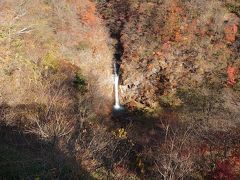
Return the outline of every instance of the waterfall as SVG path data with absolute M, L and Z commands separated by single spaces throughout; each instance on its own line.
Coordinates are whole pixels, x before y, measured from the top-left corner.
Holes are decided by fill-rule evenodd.
M 114 63 L 114 82 L 115 98 L 115 102 L 114 109 L 120 109 L 121 107 L 119 99 L 119 90 L 118 92 L 119 84 L 119 72 L 118 74 L 119 68 L 117 63 Z

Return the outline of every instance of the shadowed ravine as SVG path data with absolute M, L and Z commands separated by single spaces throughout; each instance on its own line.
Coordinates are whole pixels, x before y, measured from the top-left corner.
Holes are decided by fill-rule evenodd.
M 57 179 L 136 180 L 155 179 L 172 180 L 225 179 L 229 180 L 240 179 L 240 41 L 240 0 L 234 0 L 79 0 L 38 0 L 34 1 L 22 0 L 0 0 L 0 156 L 0 179 Z
M 120 104 L 119 95 L 119 82 L 120 74 L 121 58 L 124 50 L 120 40 L 121 36 L 120 37 L 121 31 L 119 31 L 117 35 L 113 35 L 112 37 L 113 37 L 117 40 L 117 44 L 115 46 L 114 62 L 114 88 L 115 98 L 115 102 L 114 109 L 117 110 L 122 108 Z
M 105 20 L 106 25 L 109 30 L 110 36 L 115 42 L 113 45 L 115 50 L 113 62 L 114 85 L 115 101 L 114 109 L 120 109 L 122 108 L 120 104 L 121 104 L 119 96 L 119 90 L 118 92 L 119 87 L 118 87 L 121 82 L 121 69 L 122 57 L 124 53 L 124 49 L 123 45 L 121 41 L 122 32 L 124 28 L 126 21 L 127 18 L 128 20 L 128 16 L 129 8 L 128 3 L 123 4 L 121 3 L 115 5 L 117 6 L 113 9 L 117 11 L 115 14 L 114 21 L 110 23 L 107 19 L 109 18 L 104 16 L 104 11 L 106 10 L 106 3 L 102 2 L 99 2 L 97 7 L 100 14 L 101 14 L 105 17 L 102 18 Z
M 121 63 L 121 58 L 123 54 L 124 50 L 124 49 L 121 43 L 121 30 L 123 26 L 123 22 L 122 21 L 119 31 L 112 34 L 111 37 L 115 39 L 117 42 L 115 46 L 115 50 L 114 59 L 113 64 L 114 62 L 114 84 L 115 102 L 114 109 L 117 110 L 121 109 L 122 108 L 120 104 L 119 93 L 119 82 L 121 71 L 120 73 L 121 67 L 120 69 Z

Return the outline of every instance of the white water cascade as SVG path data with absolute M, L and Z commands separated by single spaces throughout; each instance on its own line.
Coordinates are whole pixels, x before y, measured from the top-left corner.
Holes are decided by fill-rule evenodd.
M 119 86 L 119 81 L 118 68 L 116 63 L 114 63 L 114 87 L 115 93 L 114 91 L 115 95 L 115 102 L 114 109 L 121 109 L 121 107 L 119 97 L 119 88 L 118 90 Z

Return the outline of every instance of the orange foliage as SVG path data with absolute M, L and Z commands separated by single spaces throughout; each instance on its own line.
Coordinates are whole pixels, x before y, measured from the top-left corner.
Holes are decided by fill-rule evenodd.
M 227 82 L 229 85 L 233 85 L 236 84 L 236 79 L 237 71 L 235 67 L 233 67 L 229 66 L 227 70 L 228 79 Z
M 187 24 L 184 28 L 186 32 L 187 36 L 186 34 L 187 37 L 185 38 L 189 40 L 187 41 L 192 41 L 194 40 L 196 36 L 195 35 L 199 30 L 197 28 L 198 22 L 197 24 L 197 19 L 194 19 L 190 22 L 192 23 Z M 199 32 L 201 33 L 200 34 L 203 36 L 207 35 L 205 34 L 207 33 L 203 30 Z
M 163 36 L 163 41 L 166 42 L 170 40 L 173 35 L 173 37 L 175 36 L 175 32 L 179 31 L 179 20 L 181 17 L 182 10 L 178 5 L 174 3 L 175 4 L 173 4 L 169 7 L 169 11 L 168 20 L 166 24 L 164 32 L 165 36 Z
M 238 26 L 235 24 L 231 25 L 227 25 L 224 30 L 225 34 L 226 40 L 230 42 L 235 42 L 237 33 L 238 31 Z
M 97 20 L 96 15 L 96 8 L 95 3 L 91 2 L 84 2 L 84 3 L 78 0 L 67 0 L 68 3 L 72 4 L 77 7 L 77 8 L 79 12 L 80 18 L 88 25 L 92 25 L 90 26 L 96 25 Z M 84 11 L 83 9 L 84 6 Z
M 91 25 L 95 25 L 96 23 L 96 19 L 95 12 L 96 14 L 96 9 L 95 5 L 91 3 L 91 5 L 90 3 L 86 10 L 82 15 L 82 19 L 88 24 Z
M 182 33 L 181 35 L 179 32 L 176 32 L 175 36 L 175 40 L 178 41 L 182 41 L 183 39 Z

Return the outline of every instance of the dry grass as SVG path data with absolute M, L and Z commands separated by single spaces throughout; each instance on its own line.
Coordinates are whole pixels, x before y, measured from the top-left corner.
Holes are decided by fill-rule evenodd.
M 124 102 L 142 108 L 148 107 L 153 108 L 163 105 L 160 113 L 156 114 L 157 118 L 143 112 L 126 112 L 126 117 L 120 113 L 120 117 L 108 118 L 119 122 L 111 121 L 102 126 L 102 118 L 98 118 L 96 113 L 107 114 L 111 111 L 113 81 L 112 76 L 112 68 L 113 50 L 108 45 L 112 43 L 93 2 L 84 0 L 43 0 L 29 1 L 5 0 L 0 3 L 0 129 L 3 124 L 6 131 L 13 130 L 21 135 L 23 139 L 27 136 L 33 136 L 35 140 L 44 143 L 48 143 L 51 150 L 59 149 L 64 156 L 73 159 L 74 165 L 70 166 L 79 173 L 77 166 L 81 164 L 97 179 L 111 178 L 122 179 L 122 176 L 136 179 L 154 177 L 158 179 L 179 179 L 198 177 L 193 173 L 199 173 L 202 178 L 218 176 L 219 162 L 231 161 L 231 168 L 239 175 L 237 164 L 239 160 L 239 129 L 239 90 L 225 86 L 226 80 L 226 70 L 228 65 L 235 66 L 239 64 L 230 60 L 237 56 L 238 51 L 230 49 L 224 33 L 226 19 L 229 20 L 230 31 L 235 19 L 228 11 L 220 1 L 195 0 L 183 1 L 178 0 L 145 2 L 136 0 L 128 1 L 111 1 L 105 12 L 106 17 L 114 13 L 114 23 L 109 25 L 113 30 L 119 28 L 119 19 L 126 22 L 120 34 L 124 49 L 122 77 L 125 85 L 121 87 L 124 94 Z M 64 169 L 61 164 L 57 173 L 61 174 Z M 50 162 L 45 158 L 43 164 Z M 231 11 L 237 11 L 234 5 Z M 237 75 L 233 74 L 234 83 Z M 233 0 L 226 2 L 235 4 Z M 75 177 L 73 172 L 69 177 Z M 55 157 L 60 161 L 62 157 Z M 36 146 L 30 143 L 31 148 Z M 199 85 L 204 87 L 196 89 Z
M 97 14 L 93 3 L 85 0 L 77 1 L 65 0 L 61 1 L 51 0 L 41 1 L 43 0 L 29 1 L 5 0 L 0 2 L 0 86 L 0 105 L 1 103 L 0 123 L 10 127 L 16 127 L 25 135 L 37 137 L 41 141 L 48 142 L 53 145 L 53 148 L 59 147 L 68 156 L 72 157 L 72 151 L 75 151 L 75 141 L 81 132 L 84 125 L 94 118 L 96 112 L 102 115 L 108 114 L 111 109 L 112 99 L 112 88 L 113 84 L 112 73 L 112 54 L 109 44 L 109 39 L 108 34 Z
M 108 45 L 109 38 L 106 30 L 103 26 L 95 11 L 95 7 L 93 3 L 86 1 L 65 1 L 57 2 L 53 0 L 45 1 L 19 1 L 9 0 L 1 3 L 1 24 L 0 29 L 1 73 L 0 83 L 2 84 L 0 94 L 1 94 L 0 101 L 15 105 L 19 103 L 27 103 L 36 102 L 39 95 L 39 85 L 42 78 L 42 72 L 47 69 L 51 71 L 57 71 L 60 65 L 64 63 L 63 60 L 71 63 L 78 67 L 88 82 L 90 87 L 94 88 L 94 94 L 96 109 L 101 108 L 105 108 L 112 103 L 112 86 L 113 82 L 112 77 L 112 53 Z M 73 78 L 74 73 L 70 74 Z

